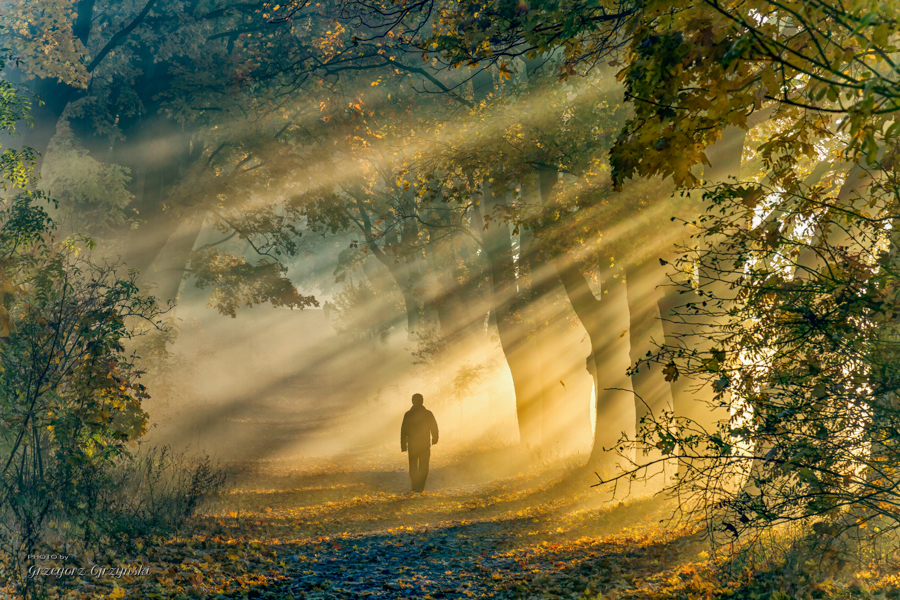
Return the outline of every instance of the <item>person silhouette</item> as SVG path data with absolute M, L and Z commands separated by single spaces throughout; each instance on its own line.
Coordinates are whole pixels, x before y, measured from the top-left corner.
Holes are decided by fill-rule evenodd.
M 432 412 L 424 408 L 423 404 L 424 400 L 422 394 L 417 393 L 412 396 L 413 407 L 405 413 L 401 428 L 401 451 L 408 452 L 409 464 L 409 469 L 412 491 L 416 493 L 423 493 L 429 469 L 430 451 L 431 445 L 437 444 L 439 432 L 435 418 Z

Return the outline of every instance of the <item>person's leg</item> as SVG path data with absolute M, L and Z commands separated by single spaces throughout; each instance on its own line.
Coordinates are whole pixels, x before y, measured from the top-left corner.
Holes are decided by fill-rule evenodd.
M 418 453 L 411 448 L 408 448 L 409 469 L 409 473 L 412 491 L 416 491 L 418 478 L 418 468 L 419 458 Z
M 429 471 L 430 452 L 430 448 L 426 448 L 420 453 L 419 458 L 418 470 L 419 484 L 418 491 L 423 492 L 424 490 Z

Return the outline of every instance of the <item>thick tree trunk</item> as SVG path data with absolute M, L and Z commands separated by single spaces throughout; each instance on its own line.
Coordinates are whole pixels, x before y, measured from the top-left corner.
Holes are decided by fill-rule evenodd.
M 556 269 L 545 248 L 526 231 L 521 236 L 519 265 L 522 276 L 519 286 L 527 285 L 532 346 L 540 369 L 543 445 L 550 453 L 570 451 L 578 447 L 582 435 L 589 435 L 593 440 L 593 432 L 588 429 L 590 415 L 584 410 L 584 399 L 590 395 L 590 380 L 585 376 L 583 358 L 577 349 L 585 337 L 568 325 L 573 310 Z M 559 176 L 557 170 L 538 170 L 539 193 L 542 206 L 551 207 Z
M 554 351 L 555 338 L 552 324 L 555 320 L 551 296 L 554 280 L 557 279 L 555 273 L 548 274 L 542 267 L 544 262 L 540 246 L 528 232 L 523 232 L 520 238 L 518 265 L 519 277 L 516 282 L 523 305 L 520 318 L 527 349 L 535 366 L 534 380 L 536 387 L 533 393 L 540 397 L 541 445 L 549 450 L 558 444 L 558 428 L 556 417 L 561 413 L 559 384 L 553 385 L 554 378 L 553 367 L 550 354 Z
M 612 267 L 601 272 L 602 300 L 595 297 L 579 265 L 559 256 L 554 264 L 573 308 L 588 334 L 591 344 L 591 352 L 586 361 L 586 366 L 594 380 L 595 404 L 595 428 L 592 448 L 588 464 L 603 476 L 614 474 L 617 465 L 624 467 L 628 464 L 617 457 L 615 449 L 622 433 L 634 438 L 634 394 L 629 389 L 629 381 L 626 372 L 629 365 L 630 340 L 626 334 L 628 319 L 627 297 L 622 274 Z M 633 458 L 629 451 L 620 451 L 629 459 Z
M 476 206 L 475 225 L 481 232 L 483 249 L 488 260 L 492 289 L 492 311 L 495 316 L 501 346 L 511 373 L 516 397 L 516 409 L 521 443 L 534 447 L 539 445 L 542 439 L 540 366 L 536 363 L 534 353 L 530 351 L 529 329 L 521 317 L 527 308 L 517 290 L 512 245 L 508 225 L 495 220 L 485 223 L 482 207 Z M 484 206 L 483 210 L 488 213 L 503 200 L 494 197 L 486 181 L 483 187 Z
M 177 301 L 181 284 L 185 276 L 192 251 L 202 228 L 202 221 L 198 220 L 184 222 L 174 231 L 158 254 L 156 258 L 143 274 L 141 279 L 149 284 L 147 291 L 154 295 L 161 304 L 173 303 Z
M 420 310 L 419 301 L 415 294 L 407 286 L 402 293 L 404 301 L 404 305 L 407 318 L 407 332 L 408 338 L 414 336 L 421 326 L 420 319 Z M 395 281 L 398 278 L 394 277 Z
M 425 249 L 425 259 L 430 266 L 431 277 L 426 282 L 425 306 L 436 312 L 442 336 L 456 344 L 467 331 L 470 324 L 460 292 L 462 288 L 456 277 L 458 258 L 454 246 L 455 240 L 451 238 L 440 242 L 431 242 Z
M 520 289 L 527 285 L 529 300 L 527 315 L 532 350 L 538 369 L 540 391 L 542 442 L 546 449 L 552 450 L 562 445 L 562 430 L 565 412 L 565 390 L 558 382 L 564 378 L 553 358 L 560 353 L 555 346 L 560 340 L 558 328 L 558 315 L 553 301 L 555 288 L 560 286 L 559 278 L 547 259 L 545 251 L 529 232 L 524 232 L 520 237 L 520 270 L 523 274 Z M 558 173 L 554 170 L 538 171 L 540 200 L 546 206 L 558 181 Z
M 171 210 L 165 210 L 166 205 L 178 204 L 178 199 L 169 198 L 172 191 L 183 176 L 183 163 L 177 154 L 165 160 L 156 161 L 148 158 L 147 164 L 137 168 L 137 172 L 131 183 L 139 220 L 137 229 L 121 231 L 118 235 L 123 254 L 122 258 L 128 267 L 141 272 L 139 284 L 148 286 L 147 291 L 155 295 L 161 303 L 176 301 L 182 281 L 187 273 L 187 268 L 194 245 L 202 229 L 203 214 L 193 215 L 187 207 L 178 214 Z
M 3 146 L 15 149 L 30 147 L 38 152 L 35 174 L 40 175 L 42 164 L 52 137 L 56 134 L 57 124 L 68 103 L 80 93 L 77 89 L 50 79 L 37 78 L 24 82 L 35 97 L 30 112 L 32 120 L 30 124 L 18 123 L 16 129 L 17 137 L 3 136 L 0 142 Z M 23 75 L 17 70 L 12 70 L 9 80 L 15 83 L 20 83 Z
M 631 365 L 635 365 L 649 354 L 655 353 L 664 340 L 665 333 L 663 329 L 659 303 L 662 298 L 666 283 L 665 270 L 658 262 L 647 259 L 640 264 L 629 264 L 626 268 L 626 284 L 630 326 L 629 330 Z M 640 430 L 643 423 L 658 417 L 665 411 L 671 411 L 673 407 L 673 392 L 662 371 L 662 365 L 646 363 L 632 375 L 631 381 L 636 398 L 636 429 Z M 639 459 L 649 463 L 661 459 L 662 455 L 655 447 L 646 447 L 639 452 Z M 647 473 L 655 478 L 663 476 L 656 481 L 664 485 L 667 476 L 662 463 L 658 463 Z
M 407 322 L 407 333 L 410 338 L 419 330 L 421 322 L 421 308 L 419 299 L 412 288 L 407 265 L 395 262 L 393 258 L 384 254 L 382 250 L 373 244 L 371 248 L 374 256 L 387 270 L 403 296 Z
M 526 291 L 527 307 L 523 314 L 523 322 L 528 331 L 528 346 L 538 368 L 541 401 L 542 445 L 551 454 L 570 451 L 579 447 L 579 440 L 592 434 L 589 429 L 584 400 L 590 393 L 590 383 L 584 372 L 584 358 L 579 349 L 585 335 L 570 327 L 570 319 L 574 314 L 556 270 L 539 243 L 525 231 L 520 239 L 520 277 L 517 282 L 520 292 Z

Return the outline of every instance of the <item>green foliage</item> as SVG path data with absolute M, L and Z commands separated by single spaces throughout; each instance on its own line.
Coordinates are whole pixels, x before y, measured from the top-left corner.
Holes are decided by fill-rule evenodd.
M 42 186 L 59 205 L 58 221 L 66 232 L 77 232 L 94 237 L 108 237 L 112 232 L 136 223 L 134 214 L 127 209 L 133 198 L 127 187 L 130 180 L 129 169 L 118 165 L 106 165 L 89 156 L 86 150 L 81 146 L 68 127 L 58 127 L 58 132 L 49 149 L 49 157 L 42 170 Z
M 209 305 L 215 307 L 221 313 L 235 317 L 237 308 L 242 304 L 249 307 L 264 302 L 271 302 L 273 306 L 283 306 L 302 309 L 307 306 L 318 306 L 318 302 L 311 296 L 302 296 L 284 275 L 286 268 L 277 262 L 263 258 L 252 264 L 241 258 L 214 248 L 196 252 L 192 257 L 189 265 L 197 287 L 212 287 L 213 291 Z
M 758 186 L 725 185 L 707 192 L 708 212 L 690 224 L 698 230 L 692 247 L 685 249 L 675 268 L 697 272 L 697 278 L 672 277 L 687 299 L 670 318 L 681 325 L 681 334 L 644 360 L 667 365 L 668 379 L 688 378 L 712 390 L 709 411 L 728 409 L 712 428 L 670 413 L 649 417 L 642 425 L 639 441 L 679 460 L 682 474 L 674 486 L 716 517 L 723 532 L 761 531 L 783 522 L 813 519 L 820 543 L 834 552 L 845 548 L 845 537 L 875 539 L 900 527 L 897 484 L 900 479 L 900 437 L 898 301 L 897 199 L 900 186 L 893 170 L 870 188 L 867 206 L 849 204 L 819 187 L 802 196 L 785 196 Z M 762 197 L 772 198 L 768 207 L 755 204 Z
M 0 81 L 0 129 L 11 134 L 15 134 L 16 126 L 20 123 L 29 121 L 29 111 L 31 104 L 29 100 L 16 90 L 15 86 L 4 79 Z M 16 182 L 17 180 L 6 175 L 4 176 L 4 186 L 9 182 Z M 5 67 L 5 62 L 0 59 L 0 68 Z
M 134 272 L 124 279 L 118 277 L 114 266 L 94 266 L 72 248 L 35 265 L 37 270 L 29 280 L 13 278 L 18 290 L 8 310 L 11 317 L 10 333 L 0 346 L 0 511 L 3 516 L 0 544 L 16 565 L 41 542 L 49 518 L 77 514 L 81 504 L 79 486 L 109 465 L 146 431 L 147 417 L 140 404 L 147 398 L 146 390 L 137 380 L 140 374 L 135 356 L 126 356 L 122 342 L 134 336 L 136 321 L 155 323 L 160 313 L 153 299 L 139 297 Z
M 335 326 L 338 330 L 356 339 L 385 343 L 402 315 L 402 300 L 393 288 L 379 290 L 367 281 L 363 280 L 356 284 L 349 282 L 333 297 L 337 315 Z

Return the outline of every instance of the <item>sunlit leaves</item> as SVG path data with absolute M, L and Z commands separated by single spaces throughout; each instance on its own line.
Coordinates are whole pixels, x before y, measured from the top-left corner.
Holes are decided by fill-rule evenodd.
M 674 435 L 686 473 L 677 487 L 698 492 L 700 504 L 718 514 L 731 533 L 768 528 L 774 523 L 821 516 L 836 534 L 854 528 L 855 515 L 877 516 L 896 526 L 895 514 L 883 507 L 896 502 L 895 479 L 883 466 L 896 460 L 898 411 L 894 400 L 897 387 L 897 347 L 894 320 L 896 239 L 885 245 L 883 221 L 872 220 L 845 204 L 838 190 L 780 198 L 775 208 L 778 219 L 754 224 L 751 217 L 758 209 L 759 188 L 724 184 L 706 195 L 708 212 L 693 222 L 699 231 L 678 262 L 695 265 L 700 274 L 696 291 L 701 297 L 686 301 L 674 312 L 693 326 L 686 335 L 667 344 L 647 360 L 664 363 L 667 381 L 672 372 L 708 386 L 715 395 L 708 408 L 729 409 L 712 430 L 666 414 L 643 425 L 643 440 L 663 444 Z M 873 188 L 868 208 L 879 214 L 894 215 L 896 180 L 892 175 Z M 814 218 L 820 234 L 800 236 L 794 229 L 815 198 Z M 679 283 L 686 293 L 694 289 L 689 283 Z
M 694 185 L 698 181 L 690 168 L 706 162 L 702 151 L 717 139 L 727 125 L 747 126 L 748 117 L 765 106 L 777 106 L 778 115 L 793 122 L 783 133 L 769 140 L 764 152 L 777 180 L 787 177 L 794 163 L 812 153 L 814 140 L 833 137 L 835 130 L 849 137 L 839 154 L 844 161 L 852 163 L 861 155 L 873 166 L 878 160 L 878 146 L 892 143 L 883 137 L 882 130 L 897 106 L 895 72 L 884 32 L 891 28 L 891 15 L 869 5 L 849 7 L 825 1 L 779 4 L 762 0 L 750 3 L 713 2 L 687 5 L 678 10 L 670 3 L 649 3 L 634 20 L 629 62 L 622 75 L 635 102 L 636 116 L 627 126 L 613 152 L 614 179 L 618 182 L 633 176 L 654 174 L 671 175 L 678 185 Z M 641 150 L 651 146 L 660 152 L 642 156 Z
M 75 0 L 13 0 L 6 3 L 0 15 L 0 40 L 14 47 L 14 58 L 24 66 L 29 76 L 55 79 L 78 88 L 85 88 L 90 77 L 86 68 L 89 56 L 81 41 L 74 35 L 73 26 L 75 19 Z
M 209 305 L 225 314 L 235 318 L 237 308 L 242 305 L 247 306 L 268 302 L 275 306 L 282 306 L 301 309 L 308 306 L 319 306 L 314 297 L 301 295 L 284 275 L 286 269 L 282 265 L 267 258 L 261 258 L 255 264 L 233 255 L 214 248 L 194 252 L 189 265 L 197 287 L 208 287 L 213 289 Z

